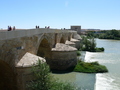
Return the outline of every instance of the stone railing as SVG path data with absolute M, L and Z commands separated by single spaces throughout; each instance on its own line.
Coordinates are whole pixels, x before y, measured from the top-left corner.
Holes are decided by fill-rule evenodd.
M 42 28 L 38 29 L 30 29 L 20 30 L 10 31 L 6 31 L 0 32 L 0 40 L 5 40 L 9 39 L 22 37 L 27 36 L 35 35 L 45 33 L 67 33 L 71 32 L 72 33 L 77 33 L 75 31 L 67 30 L 53 29 Z

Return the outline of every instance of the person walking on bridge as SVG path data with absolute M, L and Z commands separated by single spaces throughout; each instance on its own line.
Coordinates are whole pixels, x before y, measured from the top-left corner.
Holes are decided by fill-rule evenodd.
M 13 30 L 15 30 L 15 26 L 13 26 Z

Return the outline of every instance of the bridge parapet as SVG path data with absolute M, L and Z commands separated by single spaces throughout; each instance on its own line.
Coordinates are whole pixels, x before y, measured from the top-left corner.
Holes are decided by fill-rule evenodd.
M 30 36 L 38 34 L 47 33 L 71 33 L 69 32 L 73 33 L 77 33 L 75 31 L 65 30 L 55 29 L 51 29 L 42 28 L 38 29 L 30 29 L 20 30 L 10 31 L 6 31 L 0 32 L 0 40 L 8 40 L 9 39 L 22 37 L 26 36 Z

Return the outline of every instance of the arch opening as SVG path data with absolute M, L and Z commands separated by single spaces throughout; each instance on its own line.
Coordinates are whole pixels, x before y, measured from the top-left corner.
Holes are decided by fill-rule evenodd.
M 69 35 L 68 40 L 69 42 L 71 39 Z
M 65 39 L 64 41 L 63 36 L 60 41 L 60 43 L 65 43 Z
M 16 83 L 16 77 L 14 72 L 10 66 L 6 63 L 4 61 L 0 60 L 0 90 L 17 90 L 16 86 L 17 88 Z
M 46 59 L 49 58 L 50 58 L 51 52 L 50 44 L 49 44 L 48 40 L 44 38 L 41 42 L 38 49 L 37 55 Z
M 72 35 L 72 38 L 74 38 L 74 35 Z
M 55 34 L 55 45 L 57 42 L 57 34 Z

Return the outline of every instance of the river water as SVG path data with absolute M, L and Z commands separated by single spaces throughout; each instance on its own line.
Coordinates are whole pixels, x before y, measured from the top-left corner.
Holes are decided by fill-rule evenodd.
M 107 73 L 88 74 L 84 73 L 78 73 L 74 72 L 62 74 L 53 74 L 55 77 L 60 79 L 60 80 L 72 82 L 76 84 L 77 86 L 82 88 L 82 90 L 120 90 L 120 40 L 110 40 L 96 39 L 97 47 L 104 47 L 106 51 L 98 53 L 88 52 L 82 52 L 82 56 L 83 55 L 81 58 L 84 58 L 84 55 L 85 55 L 85 59 L 84 59 L 86 62 L 90 62 L 97 61 L 101 64 L 106 66 L 108 68 L 109 72 Z

